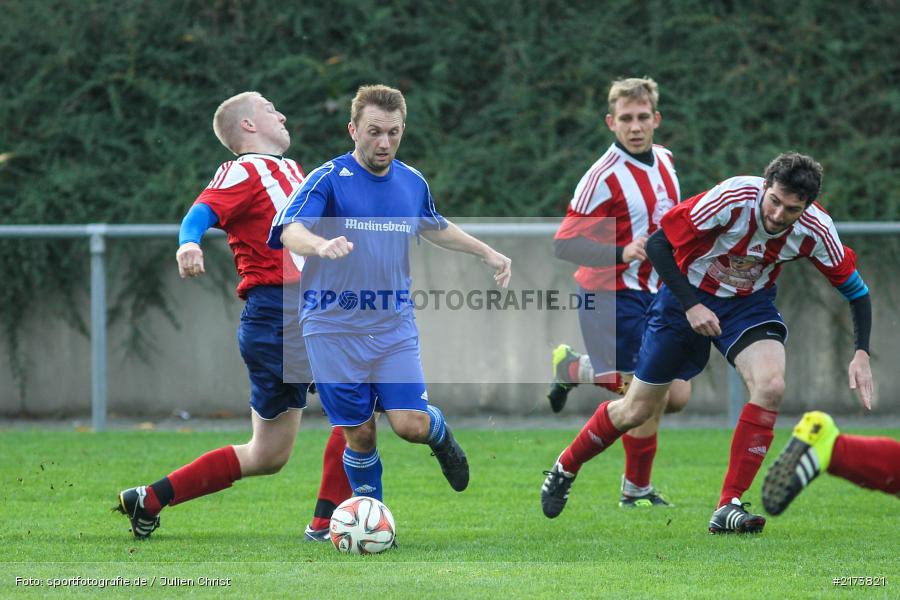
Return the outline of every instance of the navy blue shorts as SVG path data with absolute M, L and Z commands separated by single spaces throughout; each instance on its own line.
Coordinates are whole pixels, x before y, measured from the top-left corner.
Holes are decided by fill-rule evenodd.
M 306 336 L 306 342 L 320 400 L 332 426 L 357 426 L 369 420 L 375 410 L 406 410 L 425 411 L 429 403 L 422 369 L 418 337 L 410 337 L 398 341 L 392 335 L 340 334 L 321 333 Z
M 695 333 L 688 322 L 683 307 L 665 285 L 660 290 L 649 310 L 648 321 L 641 346 L 635 376 L 639 380 L 653 384 L 665 384 L 677 379 L 689 380 L 701 372 L 708 363 L 711 343 L 727 358 L 729 350 L 745 332 L 757 326 L 769 323 L 783 329 L 783 339 L 787 338 L 788 329 L 774 303 L 776 295 L 775 286 L 742 297 L 720 298 L 695 289 L 702 303 L 716 314 L 719 320 L 722 333 L 719 337 L 712 338 Z
M 579 321 L 585 346 L 589 355 L 595 374 L 600 375 L 617 371 L 631 374 L 635 369 L 647 319 L 647 313 L 655 295 L 646 291 L 628 290 L 612 292 L 608 291 L 591 292 L 580 288 L 582 300 L 578 311 Z M 586 309 L 587 304 L 584 300 L 586 294 L 593 294 L 594 302 L 592 308 Z
M 250 383 L 250 406 L 259 417 L 268 420 L 273 419 L 289 409 L 301 409 L 306 407 L 306 392 L 311 375 L 302 333 L 298 319 L 299 285 L 291 286 L 257 286 L 249 290 L 237 333 L 240 352 L 248 370 Z

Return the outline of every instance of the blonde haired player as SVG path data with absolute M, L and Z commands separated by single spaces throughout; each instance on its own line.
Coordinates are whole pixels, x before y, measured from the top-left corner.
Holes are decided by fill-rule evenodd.
M 659 287 L 659 279 L 643 250 L 648 236 L 655 232 L 663 215 L 680 201 L 680 190 L 672 155 L 666 148 L 653 144 L 654 134 L 661 121 L 658 86 L 651 78 L 631 78 L 614 81 L 609 90 L 606 124 L 616 140 L 580 179 L 554 242 L 556 256 L 580 266 L 574 276 L 584 300 L 578 314 L 587 354 L 577 354 L 566 343 L 557 347 L 553 354 L 554 379 L 548 396 L 554 413 L 563 410 L 569 391 L 581 383 L 592 383 L 623 394 L 634 370 L 646 322 L 645 313 Z M 666 400 L 647 422 L 622 436 L 626 459 L 619 505 L 623 507 L 646 507 L 671 505 L 650 482 L 657 445 L 657 434 L 661 412 L 679 412 L 689 400 L 690 384 L 683 381 L 675 382 Z M 591 443 L 592 420 L 588 421 L 583 432 L 563 451 L 561 459 L 567 473 L 575 475 L 584 463 L 573 449 Z M 563 507 L 549 495 L 541 502 L 546 517 L 555 518 Z M 548 472 L 547 487 L 555 476 Z
M 344 427 L 348 444 L 344 454 L 345 469 L 355 494 L 383 500 L 382 462 L 378 450 L 374 411 L 381 406 L 393 431 L 406 441 L 429 445 L 452 489 L 462 492 L 469 484 L 469 461 L 437 406 L 430 404 L 420 360 L 419 336 L 410 299 L 409 239 L 419 236 L 443 248 L 472 254 L 493 270 L 495 283 L 506 288 L 511 274 L 511 260 L 465 232 L 439 215 L 425 177 L 418 171 L 395 158 L 405 130 L 406 104 L 401 91 L 384 85 L 360 86 L 352 103 L 348 132 L 354 143 L 353 151 L 334 158 L 313 171 L 293 200 L 274 220 L 268 243 L 275 248 L 285 247 L 307 257 L 302 312 L 304 335 L 322 403 L 332 425 Z M 353 303 L 334 302 L 335 297 L 353 293 Z
M 246 302 L 238 331 L 239 348 L 249 374 L 252 438 L 246 444 L 225 446 L 207 453 L 152 484 L 126 489 L 120 493 L 117 509 L 130 519 L 133 536 L 146 539 L 160 524 L 159 512 L 164 508 L 230 487 L 238 478 L 276 473 L 288 462 L 297 434 L 311 376 L 297 316 L 301 260 L 295 261 L 287 252 L 271 250 L 266 244 L 269 227 L 276 211 L 285 205 L 304 180 L 304 172 L 296 162 L 283 156 L 291 141 L 284 115 L 260 93 L 249 90 L 226 99 L 216 110 L 212 126 L 220 142 L 238 157 L 221 165 L 204 191 L 200 194 L 182 222 L 176 258 L 181 278 L 193 278 L 205 272 L 200 241 L 205 231 L 214 226 L 226 231 L 240 279 L 236 294 Z M 328 518 L 335 506 L 351 495 L 341 462 L 344 440 L 340 428 L 335 428 L 326 447 L 322 482 L 314 518 L 304 536 L 309 540 L 326 540 Z

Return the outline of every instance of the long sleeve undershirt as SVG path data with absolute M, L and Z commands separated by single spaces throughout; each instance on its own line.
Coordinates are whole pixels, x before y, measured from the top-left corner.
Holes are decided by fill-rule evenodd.
M 211 227 L 218 223 L 218 219 L 216 215 L 210 207 L 203 203 L 195 203 L 182 220 L 179 233 L 179 245 L 189 242 L 193 242 L 199 244 L 205 232 Z
M 646 246 L 647 255 L 662 280 L 679 301 L 685 311 L 699 303 L 694 287 L 685 275 L 679 270 L 674 257 L 674 250 L 663 230 L 659 229 L 649 239 Z M 854 328 L 855 348 L 869 353 L 869 348 L 872 320 L 871 295 L 867 292 L 849 301 Z

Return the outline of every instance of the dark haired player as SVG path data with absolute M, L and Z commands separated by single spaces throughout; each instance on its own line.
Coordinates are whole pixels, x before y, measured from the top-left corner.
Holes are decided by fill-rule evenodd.
M 785 263 L 805 257 L 849 300 L 855 327 L 855 352 L 848 369 L 850 388 L 855 390 L 864 406 L 870 409 L 873 385 L 868 353 L 871 324 L 871 304 L 868 289 L 857 271 L 855 253 L 841 243 L 831 218 L 817 202 L 823 170 L 811 157 L 789 152 L 774 158 L 761 177 L 735 176 L 671 209 L 662 219 L 660 229 L 648 239 L 647 254 L 665 284 L 653 302 L 633 381 L 623 399 L 604 403 L 570 447 L 572 457 L 581 462 L 605 450 L 626 431 L 643 423 L 657 408 L 675 378 L 688 380 L 701 372 L 708 360 L 712 343 L 738 371 L 751 394 L 735 428 L 728 467 L 717 506 L 709 522 L 710 533 L 753 533 L 762 531 L 766 519 L 748 512 L 740 498 L 753 482 L 773 438 L 773 428 L 784 390 L 786 326 L 775 305 L 775 282 Z M 542 504 L 559 513 L 565 505 L 574 476 L 563 459 L 552 467 L 542 489 Z

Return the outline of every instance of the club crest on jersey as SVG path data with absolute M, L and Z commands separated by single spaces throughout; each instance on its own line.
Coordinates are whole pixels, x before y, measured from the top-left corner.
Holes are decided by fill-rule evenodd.
M 711 263 L 707 271 L 708 275 L 725 285 L 733 286 L 736 290 L 751 290 L 756 282 L 761 276 L 764 269 L 763 261 L 761 256 L 750 256 L 729 255 L 721 256 Z

